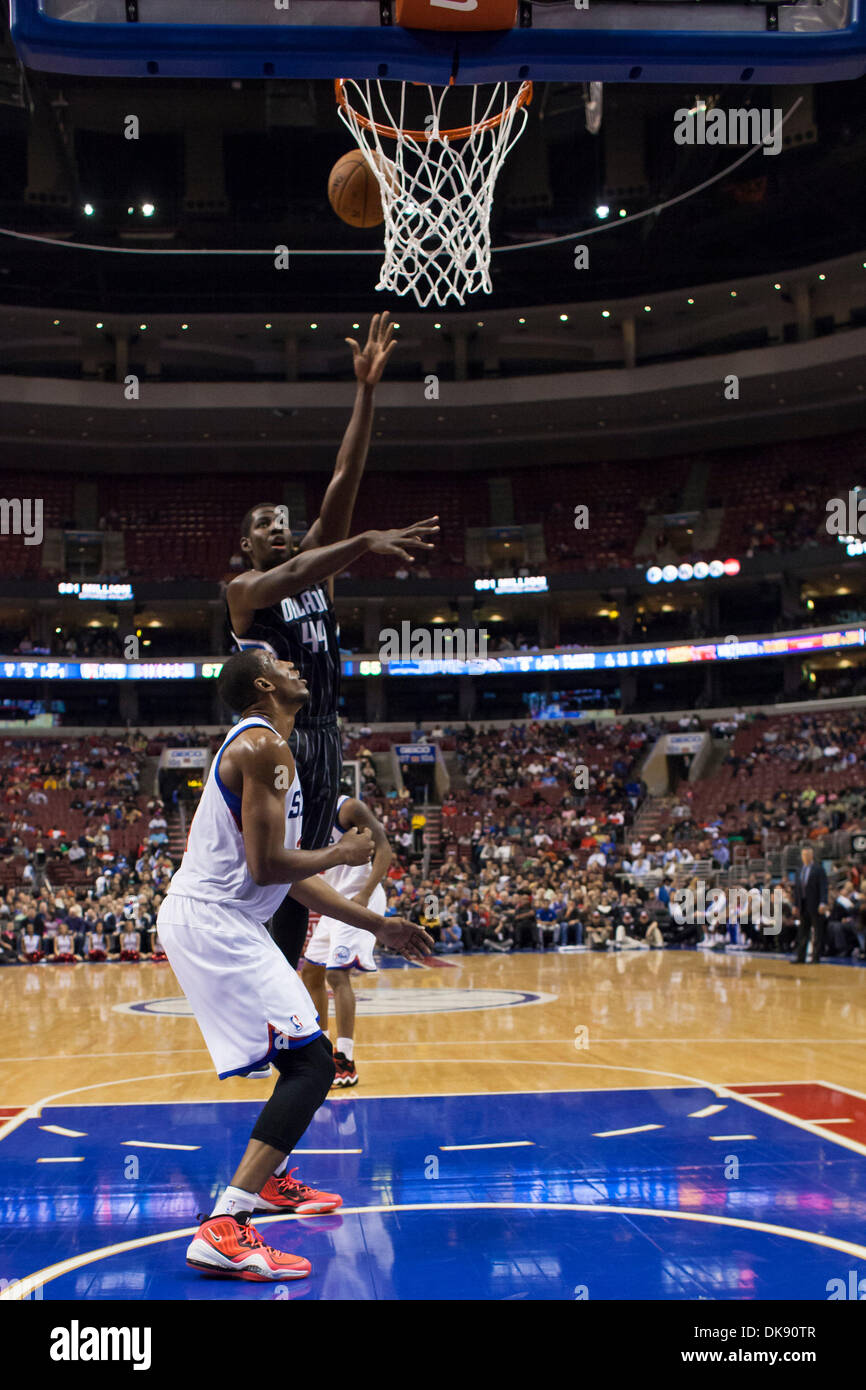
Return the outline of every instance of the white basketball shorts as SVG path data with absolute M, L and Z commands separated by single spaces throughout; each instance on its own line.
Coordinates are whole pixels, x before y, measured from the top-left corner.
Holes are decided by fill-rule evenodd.
M 168 893 L 158 913 L 159 938 L 178 981 L 190 1005 L 221 1080 L 262 1067 L 284 1049 L 306 1045 L 321 1034 L 315 1007 L 304 985 L 271 938 L 266 927 L 232 908 Z
M 315 928 L 304 954 L 304 959 L 312 964 L 323 965 L 330 969 L 349 970 L 354 969 L 367 973 L 372 973 L 378 970 L 373 954 L 376 939 L 373 934 L 365 930 L 351 927 L 338 919 L 322 916 Z M 373 891 L 369 903 L 370 910 L 382 916 L 388 903 L 384 889 L 380 883 Z

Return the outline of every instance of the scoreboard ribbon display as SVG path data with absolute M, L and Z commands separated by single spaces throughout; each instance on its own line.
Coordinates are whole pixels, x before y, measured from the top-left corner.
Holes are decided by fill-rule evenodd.
M 677 643 L 655 646 L 505 655 L 464 660 L 377 661 L 356 656 L 342 660 L 342 674 L 348 678 L 369 675 L 403 676 L 528 674 L 549 672 L 592 671 L 687 665 L 702 662 L 732 661 L 814 653 L 866 646 L 866 630 L 861 627 L 750 638 L 742 641 L 734 637 L 702 643 Z M 216 679 L 222 668 L 222 660 L 159 662 L 85 662 L 0 658 L 0 680 L 47 681 L 132 681 Z

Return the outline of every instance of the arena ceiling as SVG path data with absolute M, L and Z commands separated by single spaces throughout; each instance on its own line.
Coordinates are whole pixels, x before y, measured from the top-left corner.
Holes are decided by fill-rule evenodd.
M 791 267 L 858 249 L 866 243 L 866 79 L 813 87 L 704 89 L 646 85 L 606 88 L 604 120 L 598 136 L 586 131 L 580 87 L 559 83 L 542 84 L 536 92 L 527 129 L 501 174 L 493 216 L 493 245 L 515 248 L 599 225 L 595 209 L 605 203 L 612 209 L 604 231 L 592 236 L 589 274 L 567 269 L 547 245 L 493 256 L 494 307 L 643 293 Z M 6 40 L 0 77 L 0 225 L 36 236 L 136 250 L 237 250 L 287 245 L 291 250 L 378 250 L 382 230 L 356 231 L 338 221 L 326 201 L 327 172 L 351 144 L 334 108 L 332 84 L 317 81 L 140 83 L 22 73 Z M 287 272 L 276 272 L 270 256 L 144 256 L 74 250 L 0 236 L 0 303 L 167 313 L 333 311 L 350 305 L 357 314 L 382 306 L 375 292 L 376 256 L 298 257 Z M 776 158 L 757 153 L 736 171 L 663 213 L 617 224 L 620 207 L 630 216 L 661 204 L 728 168 L 742 150 L 676 145 L 672 135 L 674 110 L 699 98 L 721 105 L 799 106 L 785 127 L 787 145 Z M 124 141 L 121 124 L 131 111 L 141 119 L 140 139 Z
M 524 379 L 517 399 L 514 379 L 447 383 L 444 404 L 426 401 L 417 383 L 385 382 L 378 390 L 373 444 L 378 468 L 404 470 L 410 445 L 413 467 L 482 469 L 525 465 L 527 442 L 542 441 L 548 464 L 615 458 L 643 459 L 683 450 L 755 445 L 781 439 L 842 433 L 866 425 L 866 328 L 809 343 L 743 354 L 741 363 L 752 362 L 738 402 L 725 401 L 718 358 L 679 364 L 675 373 L 664 363 L 629 375 L 629 390 L 616 389 L 622 370 Z M 116 385 L 25 379 L 0 374 L 0 429 L 5 465 L 119 472 L 151 467 L 157 454 L 161 466 L 193 471 L 284 468 L 286 453 L 302 454 L 307 469 L 329 469 L 354 395 L 349 384 L 271 382 L 227 387 L 221 384 L 147 385 L 140 404 L 125 403 Z

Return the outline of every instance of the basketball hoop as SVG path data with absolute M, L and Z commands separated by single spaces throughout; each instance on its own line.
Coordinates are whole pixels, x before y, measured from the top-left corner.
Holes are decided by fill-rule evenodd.
M 450 297 L 462 305 L 467 295 L 490 291 L 490 217 L 496 180 L 505 158 L 524 130 L 533 84 L 492 83 L 487 97 L 482 87 L 437 89 L 426 84 L 392 83 L 393 94 L 389 100 L 380 81 L 335 80 L 335 89 L 340 117 L 352 133 L 378 182 L 385 220 L 385 253 L 377 289 L 403 295 L 412 292 L 421 308 L 433 301 L 442 307 Z M 448 129 L 442 129 L 443 106 L 454 92 L 471 93 L 467 123 Z M 430 113 L 423 116 L 424 129 L 407 128 L 407 90 L 415 87 L 412 104 L 422 102 L 425 89 Z

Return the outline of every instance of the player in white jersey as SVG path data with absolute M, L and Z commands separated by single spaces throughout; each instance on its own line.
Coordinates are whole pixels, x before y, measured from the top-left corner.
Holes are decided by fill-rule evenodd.
M 230 657 L 219 676 L 218 691 L 228 707 L 241 716 L 214 760 L 190 829 L 186 852 L 158 914 L 159 939 L 194 1012 L 220 1077 L 243 1075 L 271 1061 L 279 1073 L 274 1091 L 257 1120 L 239 1167 L 187 1250 L 187 1263 L 208 1273 L 259 1281 L 301 1278 L 310 1272 L 309 1261 L 266 1245 L 249 1222 L 254 1210 L 307 1214 L 334 1210 L 343 1200 L 336 1194 L 320 1193 L 295 1180 L 287 1161 L 329 1090 L 335 1071 L 330 1043 L 323 1034 L 310 995 L 264 926 L 288 891 L 309 908 L 366 929 L 411 961 L 432 957 L 432 938 L 406 919 L 379 917 L 361 904 L 348 901 L 317 876 L 339 864 L 368 864 L 374 849 L 370 832 L 353 830 L 342 836 L 338 845 L 315 851 L 299 851 L 303 801 L 289 742 L 295 714 L 309 694 L 295 667 L 258 648 Z
M 337 1039 L 334 1057 L 336 1072 L 333 1087 L 344 1088 L 357 1085 L 358 1076 L 354 1061 L 354 1040 L 356 1004 L 350 973 L 354 969 L 369 973 L 377 970 L 373 954 L 376 939 L 371 932 L 354 928 L 334 917 L 322 916 L 316 926 L 304 953 L 301 976 L 318 1010 L 322 1028 L 327 1029 L 328 1007 L 328 985 L 333 990 Z M 331 846 L 339 844 L 344 835 L 353 829 L 371 831 L 374 848 L 372 864 L 359 866 L 343 865 L 325 872 L 324 880 L 342 895 L 383 914 L 386 907 L 386 895 L 382 885 L 393 856 L 383 826 L 360 800 L 343 795 L 337 802 L 337 813 L 330 839 Z

